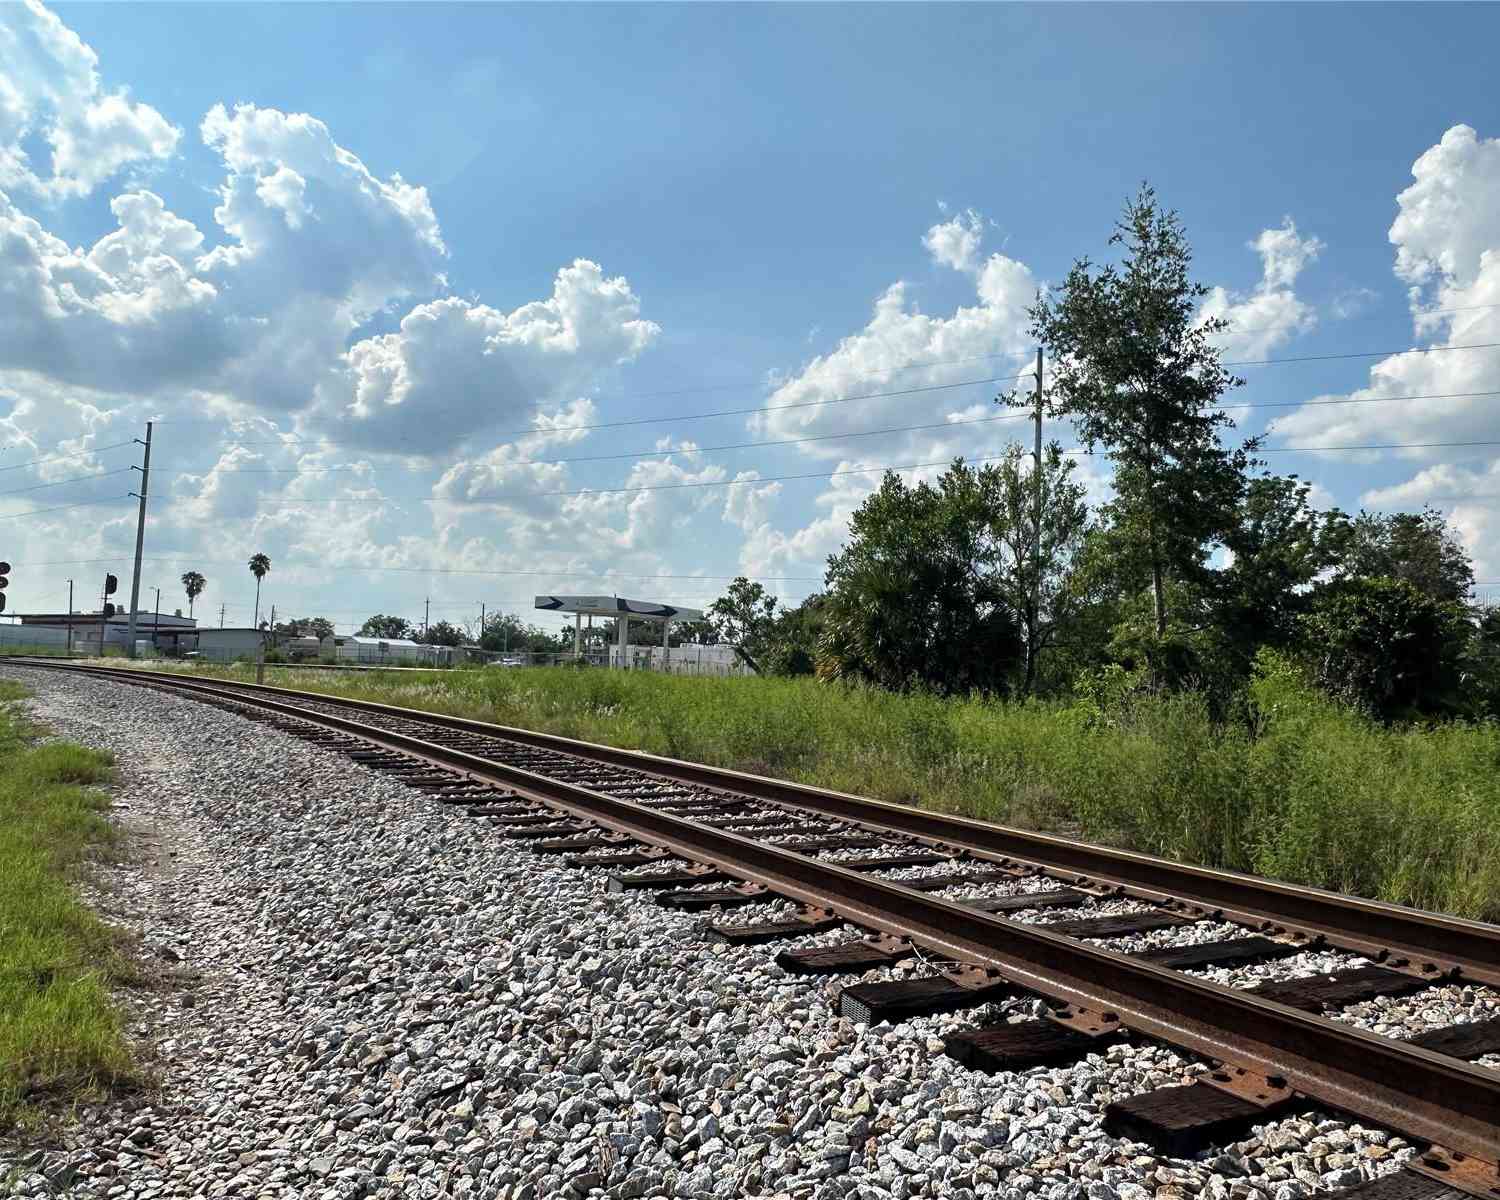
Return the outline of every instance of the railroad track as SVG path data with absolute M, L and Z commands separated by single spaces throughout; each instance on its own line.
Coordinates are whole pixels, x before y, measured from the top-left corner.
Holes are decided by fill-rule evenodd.
M 185 695 L 235 711 L 336 751 L 465 810 L 532 853 L 559 855 L 570 867 L 607 872 L 611 890 L 650 889 L 664 908 L 708 912 L 786 901 L 771 920 L 706 923 L 704 934 L 737 944 L 776 943 L 785 970 L 811 975 L 860 973 L 918 956 L 932 968 L 922 977 L 846 986 L 838 995 L 845 1016 L 868 1023 L 967 1008 L 1022 991 L 1047 1001 L 1046 1017 L 957 1033 L 946 1052 L 975 1069 L 994 1071 L 1066 1063 L 1132 1032 L 1209 1059 L 1209 1069 L 1191 1082 L 1110 1104 L 1106 1127 L 1177 1155 L 1228 1142 L 1250 1125 L 1303 1105 L 1331 1108 L 1396 1130 L 1428 1148 L 1401 1172 L 1338 1194 L 1348 1200 L 1500 1195 L 1500 1074 L 1468 1061 L 1500 1051 L 1500 1019 L 1435 1029 L 1403 1041 L 1381 1037 L 1324 1014 L 1365 999 L 1413 994 L 1443 982 L 1500 985 L 1500 927 L 1145 856 L 725 770 L 464 719 L 280 688 L 44 660 L 13 659 L 17 664 L 73 672 Z M 1188 971 L 1267 962 L 1312 948 L 1345 951 L 1366 961 L 1326 975 L 1231 989 Z M 1122 953 L 1093 942 L 1208 922 L 1237 925 L 1231 937 Z

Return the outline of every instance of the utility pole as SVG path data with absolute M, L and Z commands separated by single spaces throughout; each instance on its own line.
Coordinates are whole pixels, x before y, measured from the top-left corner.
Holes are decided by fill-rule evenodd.
M 1040 619 L 1043 495 L 1042 450 L 1043 392 L 1043 349 L 1039 346 L 1037 350 L 1035 371 L 1034 450 L 1034 462 L 1035 524 L 1033 544 L 1033 592 L 1031 600 L 1032 618 L 1029 634 L 1032 643 L 1029 647 L 1028 689 L 1035 686 L 1039 655 L 1037 644 Z
M 486 606 L 484 602 L 480 602 L 481 612 L 481 618 L 479 628 L 478 638 L 476 638 L 476 642 L 482 642 L 485 631 Z
M 142 476 L 139 500 L 138 520 L 128 624 L 127 656 L 133 660 L 136 656 L 137 609 L 139 594 L 144 532 L 147 504 L 153 423 L 147 421 L 144 445 L 143 465 L 139 468 Z
M 67 614 L 67 652 L 69 656 L 71 655 L 72 643 L 72 634 L 73 628 L 71 619 L 73 612 L 73 593 L 74 581 L 70 579 L 68 581 L 69 592 Z
M 155 589 L 155 604 L 154 619 L 152 635 L 152 647 L 153 651 L 159 650 L 160 589 L 158 585 Z
M 426 641 L 430 617 L 430 596 L 424 600 L 423 640 Z
M 225 620 L 225 604 L 221 602 L 220 613 L 220 629 L 224 628 Z

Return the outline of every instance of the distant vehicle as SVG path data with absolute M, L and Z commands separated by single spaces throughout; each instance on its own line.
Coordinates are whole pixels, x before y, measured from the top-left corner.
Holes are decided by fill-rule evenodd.
M 522 667 L 526 665 L 524 658 L 513 655 L 509 655 L 493 661 L 489 665 L 492 667 Z

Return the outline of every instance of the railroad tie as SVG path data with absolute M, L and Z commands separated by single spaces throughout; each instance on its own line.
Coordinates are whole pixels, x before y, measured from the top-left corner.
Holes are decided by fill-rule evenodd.
M 822 946 L 784 951 L 778 954 L 775 961 L 786 972 L 800 975 L 861 973 L 872 968 L 889 966 L 913 955 L 914 951 L 909 945 L 890 939 L 859 938 L 833 946 Z
M 953 855 L 927 852 L 915 852 L 907 854 L 900 854 L 889 856 L 875 856 L 840 860 L 839 865 L 845 869 L 859 871 L 876 871 L 917 866 L 937 865 L 951 860 Z M 906 881 L 893 881 L 904 885 Z
M 1253 1124 L 1263 1122 L 1293 1106 L 1296 1098 L 1289 1095 L 1276 1098 L 1274 1103 L 1261 1103 L 1200 1081 L 1188 1085 L 1165 1087 L 1111 1103 L 1105 1109 L 1104 1128 L 1111 1135 L 1146 1143 L 1162 1154 L 1187 1158 L 1211 1146 L 1225 1145 L 1236 1140 Z
M 1026 910 L 1036 908 L 1077 907 L 1095 898 L 1075 889 L 1065 888 L 1022 895 L 999 897 L 964 898 L 954 900 L 965 907 L 992 914 Z
M 611 853 L 605 852 L 585 854 L 567 857 L 563 865 L 574 868 L 611 867 L 635 867 L 660 862 L 664 855 L 647 851 L 630 851 L 623 853 Z
M 693 890 L 681 889 L 662 892 L 654 898 L 659 906 L 680 911 L 696 911 L 716 907 L 741 907 L 746 905 L 771 902 L 779 897 L 763 888 L 748 889 L 742 886 Z
M 606 882 L 606 890 L 613 893 L 644 889 L 667 889 L 713 883 L 728 883 L 733 881 L 733 877 L 722 872 L 709 870 L 704 871 L 632 872 L 610 875 Z
M 1163 947 L 1133 952 L 1132 957 L 1172 969 L 1184 969 L 1207 966 L 1233 966 L 1255 961 L 1288 957 L 1299 953 L 1303 948 L 1291 943 L 1278 941 L 1258 935 L 1253 935 L 1197 945 Z
M 1121 1037 L 1124 1031 L 1117 1027 L 1108 1033 L 1095 1035 L 1082 1032 L 1055 1020 L 1039 1018 L 990 1027 L 966 1029 L 946 1037 L 944 1049 L 947 1055 L 972 1070 L 989 1072 L 1018 1071 L 1040 1066 L 1069 1064 Z
M 1337 1008 L 1383 996 L 1402 996 L 1426 989 L 1432 981 L 1377 966 L 1366 966 L 1306 978 L 1266 982 L 1249 989 L 1250 994 L 1306 1011 L 1315 1013 L 1327 1008 Z
M 1018 872 L 1006 870 L 986 870 L 982 871 L 958 872 L 931 876 L 921 879 L 894 881 L 914 890 L 925 892 L 937 891 L 956 886 L 995 884 L 1013 882 L 1020 876 Z
M 825 932 L 841 927 L 845 922 L 840 918 L 829 916 L 812 919 L 792 919 L 733 926 L 714 923 L 706 926 L 705 932 L 712 940 L 731 945 L 754 945 L 789 938 L 802 937 Z
M 886 1021 L 895 1024 L 910 1018 L 960 1010 L 1004 998 L 1015 993 L 1013 987 L 1004 981 L 972 986 L 962 985 L 942 974 L 914 979 L 851 985 L 839 992 L 839 1007 L 841 1015 L 852 1022 L 873 1025 Z
M 568 854 L 581 851 L 596 851 L 607 847 L 621 845 L 619 841 L 599 833 L 592 833 L 578 836 L 554 838 L 533 842 L 528 847 L 533 853 L 544 854 Z
M 1035 926 L 1048 932 L 1076 938 L 1098 938 L 1119 936 L 1180 926 L 1193 923 L 1193 919 L 1162 912 L 1143 913 L 1083 918 L 1041 924 Z
M 1450 1187 L 1436 1180 L 1409 1170 L 1403 1170 L 1349 1188 L 1321 1195 L 1320 1200 L 1472 1200 L 1470 1194 Z
M 1463 1059 L 1473 1059 L 1488 1054 L 1500 1052 L 1500 1017 L 1487 1020 L 1460 1024 L 1434 1029 L 1406 1039 L 1408 1043 L 1425 1049 Z

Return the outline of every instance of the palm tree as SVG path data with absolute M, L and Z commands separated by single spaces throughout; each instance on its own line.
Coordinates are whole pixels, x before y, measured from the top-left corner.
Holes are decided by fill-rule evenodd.
M 187 571 L 181 577 L 181 581 L 188 599 L 190 608 L 189 616 L 192 617 L 194 601 L 206 588 L 206 580 L 203 575 L 195 571 Z
M 259 600 L 262 579 L 271 570 L 271 561 L 267 555 L 262 552 L 258 552 L 251 557 L 248 562 L 249 568 L 256 580 L 255 618 L 253 622 L 254 627 L 259 628 L 258 612 Z

